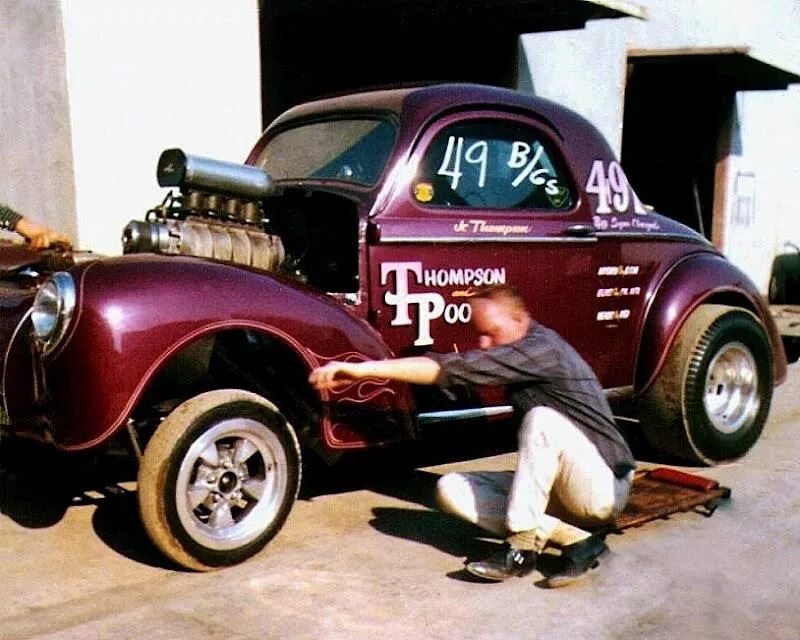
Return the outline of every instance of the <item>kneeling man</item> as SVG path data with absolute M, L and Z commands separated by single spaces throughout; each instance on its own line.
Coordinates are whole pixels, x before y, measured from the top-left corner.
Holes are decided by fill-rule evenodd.
M 485 560 L 467 564 L 467 571 L 487 580 L 499 581 L 529 573 L 535 566 L 536 557 L 549 543 L 562 548 L 563 568 L 545 580 L 545 587 L 563 587 L 598 566 L 599 558 L 609 550 L 602 535 L 589 532 L 611 522 L 622 511 L 628 498 L 636 463 L 614 420 L 601 385 L 590 367 L 566 341 L 531 317 L 519 293 L 512 287 L 503 285 L 482 289 L 471 298 L 472 322 L 479 335 L 480 350 L 355 363 L 332 362 L 311 372 L 310 380 L 318 389 L 333 388 L 367 376 L 417 384 L 460 385 L 505 385 L 520 422 L 518 460 L 515 472 L 454 473 L 443 476 L 438 483 L 438 498 L 443 509 L 506 539 L 503 549 Z

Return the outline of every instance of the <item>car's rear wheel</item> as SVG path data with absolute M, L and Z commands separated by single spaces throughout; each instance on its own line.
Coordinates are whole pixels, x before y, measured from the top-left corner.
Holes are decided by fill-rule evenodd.
M 773 373 L 770 343 L 762 325 L 754 315 L 746 310 L 727 306 L 707 304 L 699 307 L 691 314 L 681 329 L 658 378 L 642 400 L 640 415 L 643 434 L 655 448 L 688 461 L 711 464 L 740 457 L 750 449 L 760 436 L 769 411 L 773 388 Z
M 256 394 L 234 388 L 203 393 L 182 403 L 161 423 L 148 444 L 141 463 L 138 482 L 140 512 L 146 531 L 157 547 L 168 557 L 184 567 L 196 570 L 208 570 L 238 563 L 257 553 L 282 527 L 296 499 L 300 481 L 300 448 L 292 428 L 275 405 Z

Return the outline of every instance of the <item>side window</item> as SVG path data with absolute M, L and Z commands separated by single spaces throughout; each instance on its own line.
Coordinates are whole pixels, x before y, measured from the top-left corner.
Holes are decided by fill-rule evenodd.
M 425 153 L 413 189 L 415 199 L 424 204 L 451 207 L 514 209 L 566 210 L 572 207 L 575 198 L 561 159 L 540 131 L 519 123 L 493 119 L 483 119 L 458 122 L 446 127 L 435 136 Z

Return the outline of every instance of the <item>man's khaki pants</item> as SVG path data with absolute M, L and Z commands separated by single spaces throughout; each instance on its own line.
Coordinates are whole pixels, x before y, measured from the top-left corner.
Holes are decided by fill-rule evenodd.
M 580 429 L 558 411 L 545 407 L 535 407 L 524 416 L 519 433 L 518 461 L 516 471 L 451 473 L 444 476 L 438 481 L 438 500 L 444 510 L 477 525 L 498 536 L 518 538 L 514 533 L 523 532 L 530 544 L 516 545 L 541 552 L 548 542 L 565 546 L 589 537 L 586 529 L 595 528 L 612 521 L 623 509 L 627 501 L 633 477 L 633 471 L 623 478 L 616 478 L 593 444 Z

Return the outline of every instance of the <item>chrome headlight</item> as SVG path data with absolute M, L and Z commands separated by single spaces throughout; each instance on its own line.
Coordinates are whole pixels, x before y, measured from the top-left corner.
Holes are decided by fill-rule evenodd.
M 56 272 L 41 286 L 36 295 L 31 310 L 31 319 L 35 337 L 44 355 L 50 353 L 60 342 L 69 326 L 74 310 L 76 302 L 76 293 L 74 281 L 71 275 L 65 272 Z

